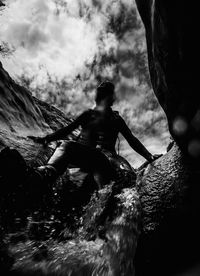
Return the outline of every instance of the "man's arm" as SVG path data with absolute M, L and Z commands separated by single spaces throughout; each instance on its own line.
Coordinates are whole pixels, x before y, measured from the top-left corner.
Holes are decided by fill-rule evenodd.
M 122 134 L 132 148 L 134 150 L 142 156 L 147 160 L 150 162 L 154 160 L 154 157 L 145 147 L 132 133 L 131 131 L 126 124 L 124 120 L 120 117 L 119 127 L 120 129 L 121 134 Z
M 87 112 L 83 112 L 80 116 L 67 126 L 60 129 L 54 132 L 43 137 L 39 137 L 27 136 L 30 138 L 34 140 L 39 143 L 46 144 L 53 141 L 60 140 L 64 139 L 68 135 L 74 130 L 80 126 L 86 119 L 87 115 Z

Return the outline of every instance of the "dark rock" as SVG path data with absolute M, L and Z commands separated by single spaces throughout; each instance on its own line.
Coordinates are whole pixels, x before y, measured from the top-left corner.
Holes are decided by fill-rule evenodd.
M 199 261 L 198 249 L 200 244 L 198 216 L 200 208 L 198 199 L 200 170 L 199 163 L 200 153 L 199 98 L 197 86 L 198 74 L 195 66 L 199 56 L 197 37 L 198 27 L 195 14 L 197 3 L 191 5 L 187 2 L 178 0 L 172 2 L 160 0 L 136 0 L 141 17 L 145 26 L 150 76 L 153 88 L 159 102 L 166 114 L 171 135 L 175 141 L 169 145 L 167 154 L 160 159 L 155 165 L 144 170 L 139 175 L 138 190 L 140 194 L 143 213 L 143 229 L 139 243 L 137 258 L 138 275 L 173 275 L 185 270 Z
M 159 102 L 166 114 L 168 120 L 169 130 L 173 138 L 182 149 L 186 153 L 193 157 L 196 156 L 193 150 L 195 147 L 197 155 L 200 155 L 199 146 L 200 133 L 199 122 L 199 108 L 198 77 L 198 70 L 196 70 L 196 64 L 199 59 L 198 40 L 196 34 L 198 31 L 198 24 L 195 19 L 198 18 L 194 15 L 197 8 L 197 3 L 189 5 L 187 1 L 176 0 L 172 2 L 161 0 L 151 0 L 147 2 L 143 0 L 136 0 L 137 6 L 144 24 L 145 25 L 149 65 L 149 69 L 153 88 Z

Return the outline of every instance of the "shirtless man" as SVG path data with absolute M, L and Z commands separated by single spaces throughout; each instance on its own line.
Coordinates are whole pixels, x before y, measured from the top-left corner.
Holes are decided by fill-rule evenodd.
M 108 183 L 113 178 L 113 169 L 109 161 L 101 151 L 102 149 L 116 154 L 115 147 L 118 136 L 120 132 L 128 142 L 132 149 L 141 155 L 150 162 L 154 161 L 159 156 L 155 155 L 152 155 L 138 139 L 133 135 L 123 119 L 118 112 L 112 110 L 112 106 L 115 100 L 115 89 L 114 84 L 108 81 L 103 81 L 97 88 L 95 101 L 97 105 L 93 108 L 85 111 L 69 125 L 43 137 L 36 137 L 30 136 L 28 137 L 39 143 L 47 144 L 53 141 L 66 139 L 69 134 L 77 128 L 81 126 L 81 131 L 76 140 L 70 141 L 63 141 L 60 146 L 56 150 L 46 165 L 38 168 L 41 172 L 46 169 L 54 169 L 57 175 L 63 174 L 67 167 L 71 164 L 76 165 L 75 166 L 92 172 L 99 188 Z

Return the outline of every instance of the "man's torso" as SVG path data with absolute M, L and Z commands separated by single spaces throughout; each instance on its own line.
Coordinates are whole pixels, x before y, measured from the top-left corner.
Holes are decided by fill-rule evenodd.
M 94 147 L 97 147 L 109 150 L 110 151 L 115 151 L 115 146 L 116 142 L 119 132 L 119 121 L 120 115 L 119 117 L 118 112 L 112 111 L 112 109 L 107 112 L 104 113 L 97 110 L 89 110 L 85 112 L 85 118 L 82 123 L 81 126 L 82 127 L 81 132 L 77 140 L 77 142 Z

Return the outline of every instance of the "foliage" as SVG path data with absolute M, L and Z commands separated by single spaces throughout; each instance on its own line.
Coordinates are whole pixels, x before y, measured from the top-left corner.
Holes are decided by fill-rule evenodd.
M 3 41 L 2 43 L 1 41 L 0 48 L 0 55 L 4 56 L 3 57 L 12 55 L 15 50 L 14 47 L 13 47 L 7 43 Z M 0 12 L 3 11 L 7 3 L 6 4 L 6 0 L 0 0 Z
M 6 1 L 0 0 L 0 6 L 1 8 L 3 6 L 4 8 L 5 4 L 4 2 Z

